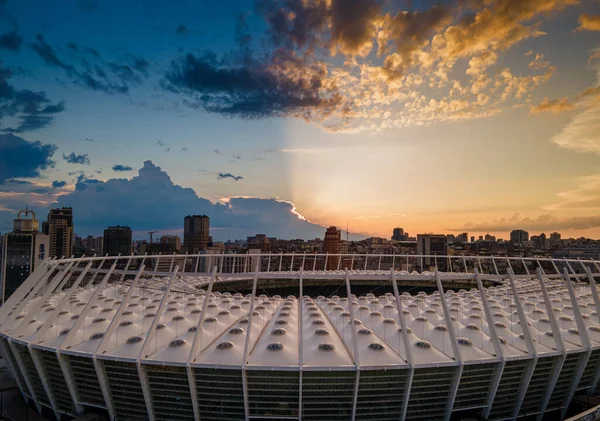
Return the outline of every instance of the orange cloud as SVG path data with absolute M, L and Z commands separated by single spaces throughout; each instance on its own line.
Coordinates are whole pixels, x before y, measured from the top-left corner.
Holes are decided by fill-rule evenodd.
M 530 114 L 535 114 L 548 111 L 554 114 L 557 114 L 566 111 L 572 110 L 576 108 L 576 106 L 568 101 L 566 98 L 562 98 L 550 100 L 546 97 L 543 102 L 537 105 L 532 106 L 530 110 Z
M 579 16 L 579 22 L 580 26 L 575 30 L 578 31 L 586 30 L 589 31 L 600 31 L 600 15 L 590 15 L 586 13 Z

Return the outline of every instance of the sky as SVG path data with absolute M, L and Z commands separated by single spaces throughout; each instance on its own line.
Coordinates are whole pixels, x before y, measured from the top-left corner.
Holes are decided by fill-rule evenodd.
M 391 236 L 393 227 L 402 227 L 412 235 L 423 232 L 484 234 L 489 232 L 506 239 L 511 229 L 527 229 L 532 234 L 560 231 L 564 237 L 600 237 L 600 0 L 325 0 L 155 1 L 72 0 L 63 2 L 0 0 L 0 232 L 10 232 L 15 213 L 29 205 L 42 221 L 50 207 L 73 206 L 76 234 L 100 236 L 107 225 L 129 225 L 140 239 L 150 230 L 179 234 L 185 214 L 209 214 L 213 237 L 222 241 L 261 233 L 282 238 L 322 238 L 325 226 L 348 227 L 352 236 Z

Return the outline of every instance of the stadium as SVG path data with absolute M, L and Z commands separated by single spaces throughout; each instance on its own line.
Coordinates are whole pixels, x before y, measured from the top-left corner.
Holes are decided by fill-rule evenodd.
M 594 279 L 600 276 L 598 261 L 484 257 L 434 256 L 284 254 L 198 255 L 93 257 L 51 260 L 42 263 L 0 309 L 0 349 L 23 395 L 43 411 L 61 419 L 89 413 L 99 413 L 112 420 L 446 420 L 564 419 L 575 395 L 593 395 L 600 379 L 600 302 Z

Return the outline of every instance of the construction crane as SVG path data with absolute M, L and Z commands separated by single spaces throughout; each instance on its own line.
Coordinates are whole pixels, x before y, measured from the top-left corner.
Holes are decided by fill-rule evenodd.
M 149 254 L 153 253 L 152 252 L 153 238 L 153 234 L 157 233 L 159 231 L 150 231 L 148 233 L 150 237 L 150 241 Z

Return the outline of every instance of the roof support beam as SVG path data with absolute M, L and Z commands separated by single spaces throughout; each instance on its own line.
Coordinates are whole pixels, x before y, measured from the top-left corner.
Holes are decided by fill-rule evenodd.
M 248 315 L 248 329 L 247 334 L 245 340 L 241 371 L 242 369 L 242 381 L 243 389 L 244 407 L 246 421 L 250 418 L 249 398 L 247 379 L 247 372 L 246 368 L 247 364 L 252 326 L 252 320 L 255 303 L 256 292 L 258 279 L 259 279 L 258 272 L 255 272 L 254 277 L 252 290 L 250 307 Z
M 582 317 L 581 312 L 569 274 L 565 267 L 564 274 L 564 278 L 572 305 L 576 323 L 582 345 L 586 348 L 586 352 L 581 353 L 576 373 L 572 380 L 567 397 L 564 403 L 563 409 L 561 411 L 561 418 L 565 418 L 567 410 L 570 404 L 591 355 L 592 347 L 585 323 Z M 585 271 L 590 270 L 586 266 Z
M 45 302 L 60 283 L 61 288 L 70 276 L 66 276 L 74 263 L 75 262 L 71 262 L 58 274 L 49 282 L 49 286 L 32 308 L 29 308 L 27 313 L 18 325 L 11 331 L 11 336 L 15 338 L 19 338 L 24 329 L 29 325 L 29 323 L 35 316 Z M 24 300 L 16 309 L 11 316 L 7 317 L 7 323 L 13 323 L 23 310 L 28 303 L 28 300 Z M 45 278 L 43 281 L 38 283 L 32 292 L 31 297 L 34 297 L 40 291 L 42 287 L 46 285 Z
M 561 356 L 556 357 L 553 366 L 552 373 L 549 379 L 546 391 L 541 403 L 539 417 L 538 418 L 540 421 L 546 409 L 565 361 L 566 357 L 566 347 L 554 313 L 552 303 L 548 294 L 543 277 L 543 272 L 540 266 L 537 269 L 537 277 L 545 303 L 546 312 L 548 317 L 549 318 L 556 349 L 561 352 Z
M 76 336 L 78 332 L 83 326 L 85 320 L 93 305 L 96 305 L 97 298 L 104 288 L 113 271 L 116 266 L 116 260 L 112 265 L 110 270 L 105 275 L 101 282 L 97 285 L 88 302 L 81 312 L 60 346 L 60 350 L 63 351 L 70 348 L 75 345 Z M 87 340 L 87 338 L 83 338 L 83 340 Z
M 32 386 L 31 380 L 29 377 L 28 373 L 25 369 L 25 365 L 21 357 L 21 356 L 17 350 L 17 345 L 13 341 L 9 339 L 8 343 L 15 358 L 25 381 L 30 392 L 31 397 L 32 397 L 37 408 L 40 414 L 42 410 L 39 397 L 36 394 L 36 392 Z
M 78 402 L 80 401 L 75 384 L 75 381 L 71 370 L 70 365 L 66 357 L 60 353 L 60 349 L 57 349 L 56 353 L 56 357 L 66 382 L 67 387 L 75 408 L 77 414 L 82 414 L 84 410 L 83 406 Z
M 111 421 L 115 421 L 117 418 L 117 416 L 115 408 L 107 378 L 106 372 L 103 361 L 93 357 L 92 359 L 93 363 L 102 393 L 104 399 L 108 410 Z
M 303 268 L 301 268 L 298 281 L 299 281 L 299 293 L 297 305 L 298 305 L 298 339 L 299 371 L 299 398 L 298 419 L 301 420 L 302 418 L 303 406 L 303 346 L 302 348 L 303 340 L 303 307 L 304 303 L 303 294 Z M 349 302 L 350 307 L 352 302 Z
M 202 308 L 195 332 L 194 337 L 186 365 L 187 376 L 190 389 L 190 393 L 194 415 L 196 421 L 200 421 L 200 416 L 197 395 L 197 390 L 195 373 L 191 365 L 191 364 L 198 352 L 197 352 L 200 336 L 203 328 L 207 306 L 211 296 L 214 283 L 216 276 L 217 266 L 214 266 L 210 282 L 204 296 Z
M 458 345 L 457 338 L 452 321 L 442 284 L 439 270 L 436 266 L 435 275 L 435 279 L 439 294 L 440 294 L 442 308 L 444 313 L 444 317 L 447 322 L 448 334 L 450 337 L 450 341 L 453 353 L 454 359 L 458 364 L 453 376 L 452 382 L 444 415 L 444 420 L 446 421 L 450 419 L 462 373 L 464 366 Z
M 414 377 L 414 365 L 411 346 L 409 341 L 406 323 L 403 313 L 403 307 L 396 279 L 396 273 L 393 267 L 390 271 L 390 275 L 394 293 L 398 315 L 399 323 L 401 327 L 401 335 L 403 340 L 407 361 L 409 368 L 402 404 L 402 408 L 400 416 L 400 420 L 405 420 L 412 386 L 412 381 Z
M 29 352 L 43 387 L 50 402 L 52 408 L 55 415 L 56 419 L 60 419 L 60 413 L 55 398 L 53 391 L 50 387 L 47 377 L 46 378 L 44 367 L 39 354 L 40 351 L 36 349 L 32 349 L 30 342 L 27 346 L 28 353 Z
M 495 322 L 493 318 L 491 309 L 487 298 L 487 294 L 482 282 L 479 272 L 475 270 L 475 277 L 480 295 L 487 323 L 489 327 L 490 334 L 496 355 L 500 360 L 496 367 L 488 395 L 487 406 L 483 411 L 483 417 L 487 419 L 489 416 L 502 375 L 506 362 L 495 326 Z M 494 260 L 494 266 L 496 265 Z
M 509 278 L 509 282 L 511 290 L 516 307 L 523 333 L 528 353 L 533 357 L 528 364 L 524 375 L 522 383 L 520 386 L 518 395 L 513 409 L 512 418 L 516 418 L 519 413 L 521 407 L 538 359 L 537 351 L 534 345 L 528 325 L 527 320 L 515 283 L 513 270 L 512 269 L 508 271 Z
M 176 278 L 179 268 L 177 265 L 175 269 L 172 273 L 167 284 L 167 286 L 160 303 L 152 322 L 151 326 L 147 333 L 140 351 L 135 361 L 140 361 L 140 360 L 148 357 L 150 353 L 148 352 L 150 344 L 157 334 L 157 330 L 156 328 L 160 322 L 160 318 L 163 313 L 165 307 L 168 300 L 171 289 Z
M 29 294 L 34 294 L 33 289 L 39 290 L 39 289 L 43 283 L 52 273 L 55 269 L 55 266 L 45 262 L 43 262 L 6 301 L 4 302 L 0 308 L 0 320 L 6 320 L 8 313 L 19 303 L 25 303 L 24 298 Z M 36 288 L 39 283 L 40 287 Z
M 93 263 L 90 261 L 73 284 L 68 291 L 64 296 L 56 307 L 41 326 L 37 333 L 36 332 L 30 342 L 36 342 L 39 336 L 43 336 L 47 331 L 50 327 L 52 323 L 63 309 L 77 289 L 85 276 L 89 271 Z M 42 340 L 36 343 L 41 343 L 44 341 Z
M 352 297 L 350 279 L 348 268 L 345 271 L 345 280 L 348 303 L 348 310 L 350 315 L 352 347 L 353 351 L 353 357 L 356 368 L 356 375 L 353 399 L 353 404 L 352 408 L 351 421 L 355 421 L 360 379 L 360 364 L 359 353 L 354 312 L 354 307 L 352 303 Z

